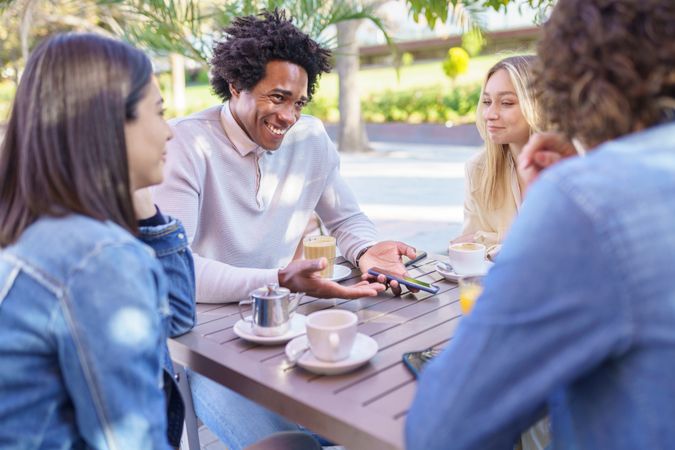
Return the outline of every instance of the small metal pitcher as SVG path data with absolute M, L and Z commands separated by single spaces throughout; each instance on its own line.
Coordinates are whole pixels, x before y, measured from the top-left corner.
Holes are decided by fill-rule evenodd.
M 260 336 L 279 336 L 284 334 L 290 329 L 290 318 L 295 311 L 298 305 L 300 300 L 305 294 L 301 293 L 290 294 L 289 289 L 280 286 L 276 283 L 271 283 L 264 287 L 259 288 L 251 292 L 248 300 L 243 300 L 239 302 L 239 312 L 242 320 L 250 323 L 254 333 Z M 242 309 L 242 305 L 252 305 L 252 312 L 251 316 L 244 317 Z

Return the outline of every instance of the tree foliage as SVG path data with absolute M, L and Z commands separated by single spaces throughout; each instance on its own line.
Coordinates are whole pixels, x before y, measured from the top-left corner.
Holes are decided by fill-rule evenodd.
M 419 22 L 423 16 L 432 29 L 438 21 L 445 23 L 451 15 L 462 9 L 474 12 L 491 8 L 496 11 L 505 10 L 511 4 L 515 4 L 519 7 L 527 5 L 539 11 L 538 18 L 543 18 L 546 13 L 554 4 L 556 0 L 439 0 L 406 0 L 415 21 Z
M 485 45 L 486 38 L 485 37 L 478 28 L 473 28 L 463 34 L 462 37 L 461 45 L 467 52 L 469 56 L 474 57 L 480 54 L 481 51 Z
M 466 72 L 468 69 L 470 57 L 468 53 L 462 47 L 453 47 L 448 50 L 446 59 L 443 61 L 442 65 L 444 73 L 454 82 L 456 77 Z
M 214 0 L 31 0 L 0 0 L 0 14 L 4 24 L 13 16 L 19 14 L 25 2 L 33 3 L 36 11 L 61 10 L 65 13 L 49 14 L 51 22 L 36 18 L 31 30 L 31 40 L 33 44 L 43 37 L 56 31 L 75 30 L 81 31 L 91 26 L 91 31 L 117 36 L 147 50 L 162 53 L 176 52 L 205 64 L 210 57 L 213 43 L 222 37 L 222 30 L 237 16 L 256 14 L 266 9 L 271 10 L 275 8 L 285 9 L 294 19 L 297 26 L 325 46 L 335 47 L 334 39 L 323 34 L 327 27 L 343 21 L 363 19 L 370 21 L 385 33 L 386 39 L 390 42 L 389 37 L 381 20 L 374 14 L 373 7 L 336 0 L 242 0 L 222 2 Z M 17 21 L 13 20 L 9 27 L 3 27 L 3 31 L 10 35 L 16 32 Z M 3 52 L 3 59 L 13 53 Z
M 124 19 L 107 8 L 99 7 L 94 0 L 83 0 L 79 1 L 71 0 L 52 1 L 32 0 L 0 0 L 0 19 L 3 25 L 0 29 L 0 70 L 5 77 L 16 79 L 26 57 L 31 49 L 41 40 L 54 33 L 65 31 L 85 31 L 108 35 L 114 35 L 114 28 L 124 28 Z

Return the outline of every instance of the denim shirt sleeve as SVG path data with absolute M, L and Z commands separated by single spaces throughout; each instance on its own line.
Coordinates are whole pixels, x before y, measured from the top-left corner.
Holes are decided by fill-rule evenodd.
M 620 277 L 613 268 L 604 237 L 598 227 L 603 218 L 592 217 L 555 183 L 543 178 L 532 188 L 495 264 L 485 281 L 484 291 L 471 314 L 464 318 L 448 347 L 421 375 L 418 391 L 406 422 L 406 440 L 408 449 L 474 449 L 511 448 L 520 433 L 537 420 L 543 412 L 549 395 L 578 378 L 626 345 L 628 321 L 623 294 L 615 287 L 620 285 Z
M 154 249 L 167 277 L 169 289 L 169 303 L 172 314 L 169 333 L 173 337 L 183 334 L 191 330 L 195 323 L 195 279 L 194 264 L 191 252 L 188 246 L 188 242 L 186 233 L 181 222 L 169 217 L 167 224 L 155 226 L 140 227 L 139 239 Z
M 159 264 L 139 246 L 125 243 L 104 245 L 90 255 L 71 273 L 59 303 L 61 313 L 54 316 L 53 325 L 63 381 L 74 404 L 75 420 L 80 434 L 90 449 L 168 449 L 166 430 L 165 400 L 161 385 L 162 348 L 166 338 L 166 322 L 169 312 L 166 303 L 166 289 Z

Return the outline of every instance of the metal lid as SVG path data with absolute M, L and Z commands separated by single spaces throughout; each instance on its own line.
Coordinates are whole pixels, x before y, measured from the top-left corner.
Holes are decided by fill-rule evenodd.
M 251 297 L 263 299 L 270 299 L 283 298 L 289 296 L 290 290 L 284 287 L 280 287 L 277 283 L 270 283 L 263 287 L 259 288 L 250 293 Z

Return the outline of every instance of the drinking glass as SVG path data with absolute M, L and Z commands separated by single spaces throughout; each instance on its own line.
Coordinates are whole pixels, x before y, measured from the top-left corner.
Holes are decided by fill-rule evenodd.
M 481 295 L 483 288 L 483 276 L 472 276 L 470 277 L 463 277 L 459 279 L 459 284 L 460 306 L 463 315 L 468 315 L 471 311 L 477 299 Z
M 336 255 L 336 241 L 335 237 L 329 236 L 321 236 L 311 235 L 313 236 L 308 236 L 303 239 L 303 251 L 305 259 L 317 259 L 323 257 L 327 259 L 327 265 L 325 269 L 320 272 L 321 276 L 329 279 L 333 277 L 333 272 Z

